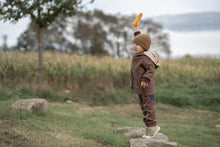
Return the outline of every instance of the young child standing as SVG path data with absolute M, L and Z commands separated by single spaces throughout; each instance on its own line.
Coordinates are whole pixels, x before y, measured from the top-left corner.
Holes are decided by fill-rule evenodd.
M 134 34 L 135 36 L 134 40 L 133 40 L 135 52 L 137 52 L 133 55 L 131 69 L 131 73 L 130 88 L 135 90 L 135 92 L 137 92 L 141 109 L 144 116 L 143 120 L 147 128 L 146 129 L 146 133 L 147 134 L 142 137 L 149 138 L 153 138 L 160 129 L 161 128 L 157 125 L 155 108 L 155 104 L 154 75 L 155 70 L 159 67 L 161 62 L 160 61 L 157 55 L 153 52 L 149 50 L 151 43 L 151 39 L 149 35 L 147 34 L 141 34 L 139 26 L 141 22 L 137 22 L 136 31 Z

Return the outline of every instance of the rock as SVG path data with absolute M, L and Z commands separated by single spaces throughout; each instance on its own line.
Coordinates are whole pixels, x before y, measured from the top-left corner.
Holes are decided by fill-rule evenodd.
M 117 130 L 112 130 L 116 133 L 123 132 L 126 137 L 129 137 L 133 139 L 130 139 L 130 147 L 176 147 L 177 145 L 177 143 L 175 142 L 168 142 L 168 137 L 165 135 L 161 133 L 157 133 L 155 137 L 151 139 L 147 139 L 142 137 L 145 133 L 145 128 L 127 127 L 124 127 L 120 128 L 115 129 Z
M 215 127 L 219 128 L 220 126 L 220 125 L 215 125 Z
M 73 102 L 69 100 L 65 101 L 69 104 L 72 104 Z
M 134 139 L 130 139 L 130 147 L 176 147 L 177 145 L 177 143 L 175 142 L 170 142 L 162 141 L 154 139 L 147 139 L 141 138 L 138 138 Z
M 48 110 L 48 105 L 46 100 L 45 99 L 36 98 L 32 99 L 20 100 L 13 104 L 12 104 L 11 108 L 13 109 L 26 110 L 24 111 L 35 112 L 47 112 Z
M 139 137 L 143 136 L 143 135 L 145 132 L 145 128 L 131 127 L 123 127 L 121 128 L 117 128 L 116 130 L 112 130 L 116 133 L 119 132 L 126 132 L 123 134 L 127 137 L 133 137 L 131 136 L 135 137 L 134 136 L 138 137 L 139 135 Z

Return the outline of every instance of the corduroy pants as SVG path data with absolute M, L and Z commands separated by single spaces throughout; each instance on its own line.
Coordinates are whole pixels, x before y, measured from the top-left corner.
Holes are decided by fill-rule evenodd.
M 148 127 L 152 127 L 156 125 L 157 125 L 156 116 L 155 105 L 155 101 L 154 94 L 149 96 L 143 96 L 138 94 L 140 106 L 143 114 L 144 116 L 143 120 L 147 128 Z

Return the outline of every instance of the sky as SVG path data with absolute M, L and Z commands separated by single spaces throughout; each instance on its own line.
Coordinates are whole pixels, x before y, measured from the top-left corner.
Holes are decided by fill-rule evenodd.
M 116 13 L 127 14 L 127 15 L 135 13 L 136 14 L 140 12 L 142 12 L 144 17 L 149 17 L 161 15 L 177 14 L 193 12 L 210 11 L 220 11 L 220 0 L 95 0 L 94 4 L 88 6 L 88 9 L 93 9 L 95 8 L 100 9 L 107 13 L 116 14 Z
M 108 14 L 117 14 L 119 13 L 125 15 L 137 14 L 141 12 L 143 13 L 143 17 L 146 18 L 163 15 L 171 15 L 187 13 L 196 12 L 197 12 L 220 11 L 220 0 L 95 0 L 95 2 L 91 4 L 88 4 L 84 10 L 89 10 L 98 9 Z M 1 44 L 2 46 L 3 42 L 2 35 L 6 35 L 8 36 L 7 40 L 7 44 L 10 46 L 16 44 L 17 39 L 19 35 L 27 29 L 27 26 L 29 22 L 29 18 L 23 18 L 25 19 L 21 19 L 18 23 L 14 24 L 12 24 L 8 22 L 4 23 L 3 21 L 0 21 L 0 46 Z M 210 42 L 210 44 L 215 44 L 220 46 L 218 43 L 220 40 L 218 40 L 214 43 Z M 182 43 L 177 41 L 178 42 L 173 43 L 171 47 L 178 44 Z M 180 54 L 186 54 L 186 52 L 184 52 Z M 84 1 L 88 3 L 89 0 Z M 178 36 L 178 34 L 174 33 L 172 34 L 174 34 Z M 217 34 L 218 37 L 220 34 L 218 33 Z M 171 39 L 175 37 L 171 36 Z M 216 49 L 215 50 L 214 48 L 215 52 L 216 53 Z M 220 54 L 220 50 L 219 52 L 218 53 Z M 216 32 L 215 35 L 216 37 Z

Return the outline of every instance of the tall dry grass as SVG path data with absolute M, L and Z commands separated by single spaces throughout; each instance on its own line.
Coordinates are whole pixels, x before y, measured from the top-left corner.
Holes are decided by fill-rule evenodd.
M 108 56 L 99 58 L 94 56 L 87 55 L 83 56 L 66 54 L 67 53 L 47 53 L 44 54 L 44 84 L 56 89 L 79 89 L 85 86 L 92 88 L 103 88 L 106 90 L 119 87 L 128 87 L 129 84 L 130 74 L 131 59 L 116 59 Z M 202 84 L 209 85 L 220 85 L 220 60 L 212 58 L 183 58 L 185 59 L 170 60 L 162 61 L 162 66 L 156 71 L 155 76 L 156 85 L 171 85 L 175 84 L 194 85 L 198 85 Z M 8 85 L 25 85 L 32 86 L 38 82 L 38 58 L 37 53 L 32 52 L 28 53 L 18 53 L 0 54 L 0 83 Z

